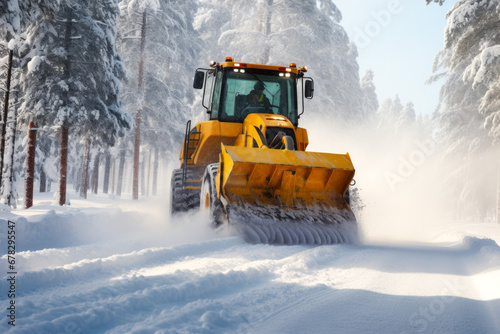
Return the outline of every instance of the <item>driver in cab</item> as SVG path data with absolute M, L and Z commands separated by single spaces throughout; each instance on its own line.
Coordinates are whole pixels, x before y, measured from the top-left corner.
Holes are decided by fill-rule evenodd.
M 260 107 L 265 108 L 266 112 L 270 112 L 270 103 L 268 99 L 264 93 L 265 88 L 263 83 L 259 81 L 255 83 L 254 88 L 247 96 L 247 106 L 250 107 Z

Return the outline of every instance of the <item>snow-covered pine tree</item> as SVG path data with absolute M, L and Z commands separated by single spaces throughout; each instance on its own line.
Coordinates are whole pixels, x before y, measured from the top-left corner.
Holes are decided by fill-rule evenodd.
M 17 69 L 19 65 L 19 59 L 13 54 L 17 54 L 15 39 L 11 39 L 8 44 L 6 41 L 0 41 L 0 85 L 3 89 L 1 96 L 0 110 L 6 115 L 8 121 L 4 124 L 5 128 L 2 130 L 1 141 L 2 147 L 0 150 L 3 154 L 0 158 L 2 168 L 1 175 L 0 197 L 2 202 L 12 207 L 16 207 L 16 203 L 17 193 L 13 183 L 15 177 L 13 167 L 16 136 L 17 121 L 17 111 L 19 95 L 19 77 Z M 5 129 L 5 137 L 3 133 Z
M 500 1 L 494 0 L 480 2 L 468 0 L 457 3 L 448 14 L 448 24 L 445 34 L 448 42 L 447 46 L 455 48 L 450 58 L 451 67 L 461 64 L 467 65 L 462 76 L 464 83 L 470 86 L 479 96 L 479 110 L 485 121 L 484 125 L 496 142 L 500 141 L 500 19 Z
M 405 131 L 409 129 L 415 128 L 416 122 L 416 113 L 414 107 L 414 103 L 410 101 L 406 103 L 406 104 L 402 110 L 398 121 L 396 125 L 397 129 L 404 132 Z
M 135 1 L 122 2 L 121 6 L 122 10 L 128 2 L 127 12 L 122 11 L 122 15 L 119 26 L 120 32 L 120 54 L 123 58 L 128 70 L 127 82 L 124 87 L 123 98 L 131 115 L 140 107 L 144 110 L 142 121 L 144 129 L 144 142 L 165 151 L 171 151 L 172 147 L 176 148 L 183 135 L 185 124 L 191 115 L 191 104 L 194 97 L 192 86 L 192 80 L 194 73 L 194 69 L 198 66 L 201 42 L 191 24 L 195 6 L 195 1 L 174 1 L 158 0 L 158 11 L 148 11 L 146 47 L 144 58 L 144 97 L 137 96 L 137 70 L 139 62 L 139 46 L 138 39 L 140 19 L 138 12 L 128 10 Z M 144 103 L 139 107 L 138 103 Z
M 455 123 L 456 118 L 470 118 L 484 124 L 485 127 L 496 140 L 500 139 L 500 32 L 497 25 L 500 20 L 500 1 L 496 0 L 475 1 L 471 0 L 462 0 L 457 2 L 447 15 L 448 24 L 445 30 L 445 43 L 443 48 L 436 57 L 433 69 L 435 73 L 444 68 L 444 73 L 435 74 L 435 79 L 446 75 L 446 81 L 442 88 L 441 93 L 442 114 L 445 119 Z M 479 135 L 485 135 L 479 128 L 482 124 L 475 123 L 471 124 L 466 120 L 457 125 L 462 124 L 470 129 L 477 128 L 474 132 Z M 455 126 L 455 131 L 463 131 Z M 456 115 L 447 115 L 451 113 Z
M 165 0 L 149 1 L 125 0 L 120 3 L 121 15 L 119 23 L 119 49 L 128 70 L 127 81 L 124 86 L 123 97 L 130 114 L 134 115 L 137 110 L 141 110 L 141 142 L 150 150 L 158 150 L 163 154 L 171 155 L 179 150 L 179 144 L 183 138 L 186 121 L 191 118 L 191 107 L 194 96 L 192 86 L 194 71 L 199 65 L 199 57 L 201 50 L 201 41 L 192 25 L 193 17 L 196 10 L 196 4 L 195 0 L 181 1 L 169 1 Z M 143 58 L 143 78 L 142 91 L 138 90 L 138 68 L 141 61 L 140 56 L 140 36 L 144 10 L 147 14 L 146 21 L 146 42 Z M 154 172 L 153 179 L 158 178 Z
M 438 5 L 441 5 L 446 1 L 444 0 L 425 0 L 427 5 L 433 2 L 438 3 L 440 4 Z
M 39 20 L 42 15 L 50 15 L 61 6 L 70 4 L 73 2 L 78 2 L 78 0 L 53 0 L 49 1 L 31 0 L 0 0 L 0 36 L 8 41 L 12 38 L 17 36 L 23 32 L 31 24 Z
M 491 183 L 483 176 L 495 174 L 495 170 L 485 170 L 491 163 L 480 162 L 491 148 L 494 141 L 498 143 L 500 139 L 500 33 L 498 26 L 500 19 L 500 0 L 459 0 L 446 15 L 448 23 L 445 29 L 445 42 L 443 48 L 436 57 L 433 69 L 436 74 L 431 80 L 445 76 L 446 80 L 441 89 L 440 100 L 441 109 L 439 114 L 441 126 L 441 138 L 446 144 L 446 154 L 448 159 L 455 158 L 457 163 L 447 171 L 449 184 L 456 184 L 456 191 L 452 200 L 459 203 L 458 209 L 463 216 L 475 211 L 478 216 L 484 216 L 485 212 L 478 213 L 476 208 L 494 206 L 495 189 L 491 189 Z M 491 204 L 483 206 L 487 201 Z
M 9 40 L 20 32 L 20 24 L 21 20 L 20 18 L 22 13 L 19 7 L 18 0 L 0 0 L 0 35 L 2 39 Z
M 325 117 L 339 121 L 351 121 L 358 122 L 364 118 L 362 103 L 362 93 L 359 82 L 359 68 L 356 60 L 357 54 L 356 47 L 350 41 L 345 31 L 339 23 L 342 16 L 332 0 L 317 1 L 313 0 L 257 0 L 245 1 L 201 0 L 201 6 L 195 21 L 195 27 L 201 32 L 214 60 L 223 60 L 225 56 L 233 56 L 236 61 L 261 62 L 273 64 L 287 64 L 293 62 L 301 66 L 308 65 L 311 73 L 316 82 L 316 97 L 310 104 L 310 109 Z M 216 33 L 203 33 L 208 30 Z
M 46 15 L 28 28 L 26 44 L 23 53 L 25 74 L 23 79 L 24 97 L 20 112 L 20 118 L 25 124 L 35 120 L 39 128 L 50 127 L 50 130 L 68 127 L 74 139 L 89 137 L 93 143 L 110 145 L 130 127 L 131 118 L 123 112 L 119 98 L 120 80 L 124 74 L 123 66 L 115 47 L 115 21 L 118 14 L 117 0 L 99 0 L 98 3 L 90 1 L 78 1 L 78 4 L 62 6 L 51 15 Z
M 99 6 L 82 2 L 78 6 L 60 8 L 55 14 L 54 18 L 46 17 L 29 28 L 26 48 L 24 56 L 25 62 L 25 73 L 24 78 L 25 98 L 21 107 L 21 120 L 35 120 L 41 125 L 60 126 L 67 123 L 70 127 L 72 135 L 81 138 L 87 135 L 95 142 L 111 144 L 130 126 L 130 117 L 122 111 L 119 98 L 120 80 L 123 76 L 124 70 L 114 43 L 112 15 L 108 17 L 102 16 L 105 8 L 118 14 L 115 0 L 101 0 Z M 65 36 L 70 22 L 71 17 L 71 33 L 68 40 Z M 100 12 L 90 11 L 93 6 L 100 8 Z
M 17 49 L 23 45 L 23 38 L 19 38 L 28 26 L 45 14 L 49 14 L 56 10 L 60 4 L 61 0 L 47 1 L 21 0 L 0 0 L 0 42 L 8 46 L 15 55 L 13 62 L 17 63 L 18 59 Z M 7 141 L 2 140 L 1 151 L 5 152 L 2 163 L 3 168 L 1 172 L 1 192 L 0 197 L 9 205 L 15 206 L 16 191 L 13 187 L 13 181 L 15 177 L 13 165 L 16 157 L 14 155 L 17 119 L 17 104 L 21 90 L 18 84 L 11 84 L 11 90 L 15 91 L 15 99 L 16 103 L 13 107 L 9 102 L 7 111 L 10 122 L 6 131 Z M 63 0 L 69 3 L 73 0 Z M 18 63 L 13 66 L 18 69 Z
M 374 77 L 374 72 L 371 70 L 367 70 L 365 74 L 361 80 L 360 85 L 363 95 L 363 110 L 365 115 L 371 117 L 375 114 L 379 107 L 379 104 L 375 86 L 373 81 Z
M 376 115 L 378 119 L 378 130 L 384 133 L 389 134 L 396 134 L 397 126 L 401 118 L 401 114 L 403 110 L 403 106 L 398 95 L 396 95 L 394 99 L 388 98 L 384 99 L 377 111 Z

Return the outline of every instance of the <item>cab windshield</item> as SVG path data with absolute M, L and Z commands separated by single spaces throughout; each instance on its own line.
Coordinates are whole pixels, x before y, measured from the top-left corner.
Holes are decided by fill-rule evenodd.
M 292 73 L 287 73 L 274 71 L 251 69 L 237 69 L 229 68 L 218 74 L 217 81 L 214 88 L 214 98 L 212 102 L 212 110 L 217 110 L 218 112 L 212 113 L 211 118 L 227 122 L 242 122 L 249 113 L 264 113 L 279 114 L 285 116 L 296 126 L 298 122 L 297 115 L 296 82 L 296 75 Z

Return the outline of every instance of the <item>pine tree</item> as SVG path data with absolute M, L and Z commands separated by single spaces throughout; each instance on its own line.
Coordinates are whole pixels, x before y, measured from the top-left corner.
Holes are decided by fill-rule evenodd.
M 363 110 L 364 114 L 370 117 L 374 115 L 379 107 L 379 104 L 375 86 L 373 81 L 374 77 L 374 72 L 371 70 L 367 70 L 360 83 L 360 85 L 363 95 Z
M 74 2 L 78 2 L 78 0 L 55 0 L 51 1 L 29 0 L 0 0 L 0 36 L 8 41 L 13 38 L 19 35 L 31 24 L 39 20 L 42 15 L 50 15 L 60 7 L 60 6 L 69 5 Z
M 262 0 L 242 1 L 202 0 L 200 9 L 195 20 L 195 27 L 201 32 L 212 57 L 221 59 L 230 54 L 236 61 L 254 62 L 270 64 L 287 64 L 293 62 L 300 66 L 309 65 L 309 69 L 316 82 L 316 97 L 310 104 L 310 109 L 325 117 L 339 121 L 350 121 L 357 122 L 363 119 L 362 94 L 359 82 L 359 68 L 356 60 L 357 52 L 355 45 L 351 43 L 345 31 L 339 23 L 341 15 L 332 0 L 319 1 L 313 0 Z M 213 30 L 217 32 L 202 34 L 205 30 Z
M 406 102 L 406 104 L 402 110 L 398 120 L 396 124 L 395 124 L 397 133 L 401 133 L 402 134 L 406 133 L 410 131 L 412 132 L 416 130 L 416 114 L 413 102 Z
M 199 66 L 198 56 L 201 49 L 201 42 L 191 24 L 195 1 L 169 1 L 163 0 L 156 2 L 158 7 L 140 7 L 135 0 L 121 2 L 122 16 L 119 23 L 120 41 L 119 46 L 121 54 L 128 69 L 127 82 L 124 87 L 123 98 L 126 103 L 129 113 L 134 114 L 137 109 L 142 109 L 142 124 L 144 128 L 143 141 L 147 144 L 165 150 L 170 150 L 177 146 L 183 135 L 185 124 L 191 113 L 190 106 L 194 97 L 192 87 L 192 78 L 195 68 Z M 134 10 L 146 8 L 148 12 L 146 46 L 144 57 L 144 96 L 138 96 L 138 75 L 137 70 L 139 62 L 139 38 L 141 19 L 141 13 Z
M 24 98 L 20 112 L 20 118 L 25 124 L 33 120 L 39 128 L 61 128 L 62 134 L 67 127 L 73 138 L 87 137 L 94 143 L 111 145 L 130 127 L 131 119 L 123 111 L 119 97 L 121 85 L 120 80 L 124 74 L 124 68 L 115 46 L 116 26 L 115 22 L 118 12 L 116 0 L 101 0 L 97 1 L 81 1 L 77 4 L 61 6 L 51 15 L 46 14 L 28 28 L 26 44 L 22 50 L 25 68 L 23 84 Z M 65 184 L 65 176 L 61 175 L 59 184 Z
M 2 100 L 0 104 L 2 112 L 2 119 L 0 147 L 0 160 L 2 169 L 0 172 L 0 187 L 1 191 L 0 196 L 2 202 L 12 207 L 16 207 L 17 192 L 14 186 L 14 155 L 16 144 L 17 112 L 17 104 L 19 96 L 19 76 L 16 70 L 19 65 L 16 49 L 17 49 L 15 41 L 11 40 L 6 47 L 0 49 L 0 85 L 3 89 Z
M 403 110 L 403 106 L 398 95 L 396 95 L 394 99 L 388 98 L 384 99 L 379 108 L 377 113 L 379 120 L 379 128 L 386 130 L 394 130 L 399 119 L 400 119 L 402 110 Z
M 482 177 L 486 174 L 495 174 L 495 171 L 486 171 L 485 167 L 493 165 L 481 162 L 492 148 L 492 143 L 500 140 L 500 32 L 498 28 L 500 5 L 499 0 L 459 0 L 446 15 L 448 23 L 445 29 L 445 42 L 443 48 L 436 57 L 433 69 L 436 74 L 429 80 L 445 77 L 446 81 L 441 89 L 439 114 L 442 140 L 446 145 L 446 157 L 458 161 L 446 172 L 449 177 L 447 183 L 457 185 L 453 200 L 459 203 L 457 210 L 463 215 L 471 214 L 488 201 L 493 208 L 495 191 L 487 188 L 492 184 Z M 487 208 L 483 207 L 482 212 L 475 214 L 483 217 Z
M 445 45 L 435 58 L 434 73 L 444 69 L 444 73 L 436 73 L 436 78 L 446 75 L 446 81 L 441 90 L 441 96 L 442 112 L 446 119 L 454 120 L 457 116 L 448 116 L 447 113 L 454 113 L 462 117 L 472 116 L 472 120 L 479 122 L 471 125 L 466 121 L 462 123 L 467 127 L 473 126 L 477 135 L 482 135 L 481 128 L 483 124 L 495 139 L 500 139 L 499 114 L 500 100 L 500 32 L 498 28 L 498 24 L 500 9 L 500 2 L 496 0 L 481 1 L 467 0 L 458 1 L 447 14 L 448 24 L 445 30 Z
M 81 2 L 79 6 L 60 8 L 55 14 L 54 18 L 47 17 L 30 27 L 28 31 L 27 49 L 24 57 L 26 64 L 24 82 L 26 98 L 21 107 L 21 120 L 35 120 L 42 125 L 60 126 L 66 124 L 72 128 L 72 134 L 78 137 L 90 135 L 93 141 L 110 144 L 129 127 L 130 117 L 122 112 L 119 98 L 120 80 L 124 73 L 123 66 L 114 46 L 112 25 L 113 16 L 118 14 L 115 0 L 102 0 L 99 7 L 94 4 L 96 8 L 102 8 L 97 12 L 92 12 L 88 4 Z M 112 13 L 106 18 L 104 7 Z M 69 38 L 63 36 L 68 33 L 69 28 Z
M 201 50 L 201 42 L 191 23 L 196 7 L 196 1 L 169 1 L 163 0 L 147 2 L 129 1 L 121 2 L 121 18 L 119 24 L 119 46 L 120 52 L 129 71 L 123 93 L 123 97 L 130 114 L 140 113 L 139 123 L 136 128 L 141 144 L 150 150 L 154 148 L 170 154 L 179 149 L 179 144 L 182 140 L 186 121 L 191 118 L 191 105 L 194 98 L 192 87 L 192 78 L 195 68 L 199 66 L 198 58 Z M 139 153 L 134 149 L 134 180 L 138 179 L 138 169 Z M 141 34 L 145 35 L 145 48 L 141 53 Z M 142 72 L 138 71 L 142 62 Z M 137 185 L 134 185 L 134 195 L 136 191 Z M 143 21 L 146 25 L 143 31 Z
M 426 3 L 427 5 L 433 2 L 438 3 L 440 4 L 438 5 L 442 5 L 445 1 L 446 0 L 426 0 Z

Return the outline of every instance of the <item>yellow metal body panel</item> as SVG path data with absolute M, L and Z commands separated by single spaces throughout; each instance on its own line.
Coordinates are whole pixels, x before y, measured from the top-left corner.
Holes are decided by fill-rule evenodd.
M 209 164 L 218 162 L 221 142 L 227 145 L 233 145 L 236 139 L 242 132 L 243 123 L 228 123 L 216 121 L 208 121 L 197 124 L 195 130 L 201 133 L 199 141 L 197 144 L 195 149 L 189 152 L 188 157 L 188 164 L 203 167 L 207 166 Z M 183 145 L 181 150 L 180 157 L 181 166 L 183 164 L 184 150 L 185 145 Z
M 255 138 L 260 143 L 259 147 L 263 146 L 262 139 L 255 130 L 255 126 L 265 133 L 265 126 L 293 128 L 295 130 L 298 150 L 305 150 L 308 144 L 307 130 L 300 128 L 294 128 L 292 123 L 284 116 L 272 114 L 249 114 L 243 123 L 238 123 L 220 122 L 215 120 L 198 123 L 193 130 L 201 133 L 199 140 L 195 148 L 189 151 L 188 158 L 188 164 L 203 167 L 209 164 L 219 162 L 219 157 L 221 144 L 236 146 L 245 146 L 252 147 L 252 142 L 251 138 Z M 182 145 L 179 159 L 182 165 L 183 161 L 185 145 Z
M 297 150 L 300 151 L 305 151 L 309 143 L 308 137 L 307 130 L 303 128 L 297 127 L 295 130 L 296 139 L 297 141 Z

